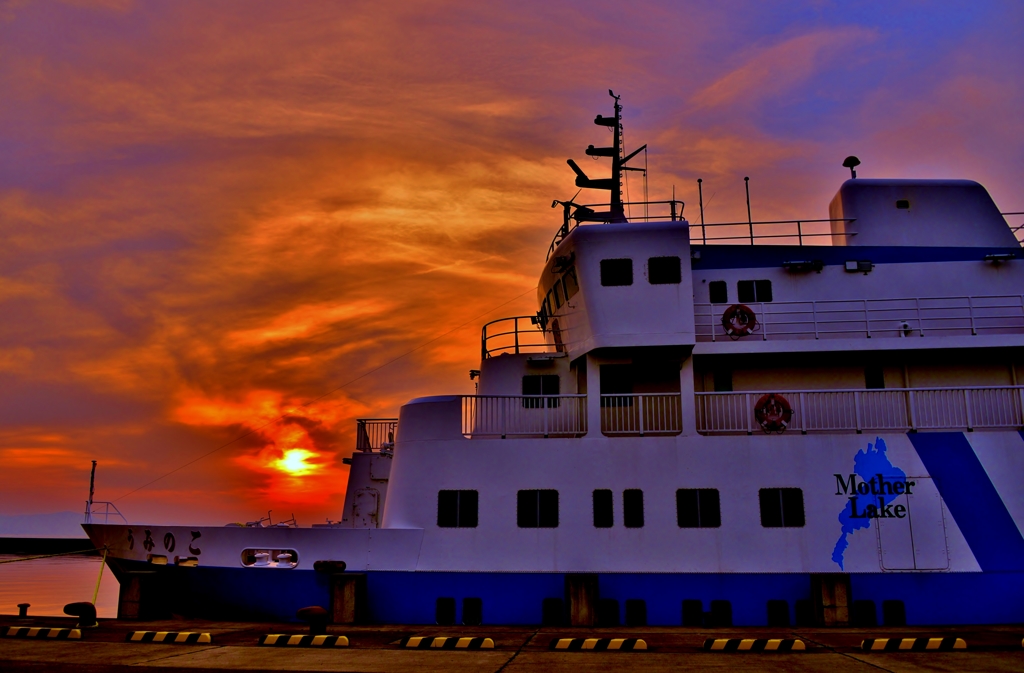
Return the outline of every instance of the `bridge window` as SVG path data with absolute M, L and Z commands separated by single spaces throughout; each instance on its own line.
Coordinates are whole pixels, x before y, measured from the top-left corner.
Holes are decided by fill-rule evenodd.
M 522 396 L 541 395 L 560 395 L 560 380 L 558 375 L 525 375 L 522 379 Z M 545 399 L 541 398 L 533 399 L 525 397 L 521 400 L 523 408 L 543 408 Z M 555 408 L 559 407 L 560 399 L 546 399 L 548 408 Z
M 580 291 L 575 269 L 576 268 L 572 267 L 564 274 L 563 278 L 565 286 L 565 292 L 566 300 L 570 299 Z
M 563 289 L 561 279 L 556 280 L 556 281 L 552 291 L 554 296 L 554 301 L 556 308 L 560 308 L 564 302 L 563 293 Z
M 676 256 L 667 256 L 663 257 L 653 257 L 648 259 L 648 276 L 650 284 L 679 284 L 681 281 L 681 267 L 680 258 Z
M 559 506 L 558 491 L 553 489 L 537 489 L 533 490 L 519 490 L 517 496 L 517 523 L 519 528 L 557 528 L 559 521 Z
M 478 526 L 478 492 L 474 490 L 441 490 L 438 494 L 438 500 L 437 523 L 438 527 L 453 528 L 465 527 L 474 528 Z
M 713 281 L 708 284 L 709 292 L 709 301 L 712 303 L 728 303 L 728 294 L 727 283 L 724 281 Z
M 721 526 L 720 504 L 719 493 L 718 489 L 678 489 L 676 493 L 677 515 L 677 523 L 680 528 L 699 528 L 703 527 L 716 528 Z
M 643 492 L 639 489 L 626 489 L 623 493 L 623 522 L 625 527 L 630 528 L 642 528 L 644 525 L 644 513 Z
M 593 519 L 595 528 L 611 528 L 614 524 L 613 499 L 613 492 L 609 489 L 597 489 L 593 491 Z
M 633 276 L 632 259 L 609 259 L 601 260 L 600 264 L 601 268 L 601 282 L 602 286 L 628 286 L 633 284 Z
M 738 298 L 739 303 L 770 302 L 773 300 L 772 286 L 770 280 L 745 280 L 737 282 Z
M 804 508 L 802 490 L 798 488 L 768 488 L 759 490 L 761 521 L 763 527 L 803 527 L 805 523 Z

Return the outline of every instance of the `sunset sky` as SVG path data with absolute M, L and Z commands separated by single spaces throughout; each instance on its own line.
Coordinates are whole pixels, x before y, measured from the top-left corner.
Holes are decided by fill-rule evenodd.
M 302 2 L 0 1 L 0 515 L 82 509 L 91 458 L 99 461 L 97 500 L 114 500 L 131 522 L 217 523 L 296 515 L 302 525 L 340 517 L 356 417 L 396 416 L 401 404 L 418 395 L 473 392 L 467 370 L 478 367 L 480 326 L 487 320 L 535 312 L 533 289 L 560 214 L 548 206 L 575 193 L 568 157 L 599 178 L 608 164 L 590 162 L 583 149 L 608 140 L 592 116 L 611 113 L 609 87 L 623 97 L 626 146 L 650 145 L 650 198 L 669 198 L 673 185 L 691 220 L 698 218 L 696 178 L 702 178 L 709 222 L 746 218 L 742 176 L 749 176 L 754 219 L 825 218 L 829 200 L 849 173 L 840 164 L 849 153 L 861 157 L 860 177 L 942 177 L 978 179 L 1003 211 L 1024 211 L 1024 2 L 1003 2 L 739 2 Z

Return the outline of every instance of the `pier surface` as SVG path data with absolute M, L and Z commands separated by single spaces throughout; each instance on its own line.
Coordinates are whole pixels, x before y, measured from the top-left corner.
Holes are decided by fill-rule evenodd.
M 82 673 L 151 669 L 166 673 L 177 671 L 317 671 L 442 672 L 485 671 L 508 673 L 531 671 L 674 671 L 691 669 L 817 671 L 836 673 L 851 671 L 1024 671 L 1024 626 L 897 627 L 821 629 L 805 628 L 732 628 L 706 629 L 675 627 L 598 628 L 551 627 L 374 625 L 328 627 L 328 635 L 347 635 L 350 646 L 331 648 L 258 646 L 260 635 L 309 633 L 302 624 L 243 623 L 177 619 L 155 622 L 101 620 L 98 628 L 82 630 L 82 640 L 54 640 L 0 637 L 0 670 Z M 860 644 L 866 638 L 960 637 L 967 643 L 967 651 L 937 652 L 864 652 Z M 702 648 L 706 639 L 799 638 L 807 645 L 804 652 L 776 653 L 733 653 L 707 652 Z M 551 651 L 551 641 L 563 638 L 642 638 L 647 651 Z M 494 649 L 473 650 L 403 649 L 400 640 L 415 636 L 484 637 L 493 639 Z M 135 631 L 211 633 L 211 644 L 168 644 L 125 642 L 128 634 Z M 62 618 L 0 616 L 0 635 L 10 626 L 73 627 L 74 620 Z

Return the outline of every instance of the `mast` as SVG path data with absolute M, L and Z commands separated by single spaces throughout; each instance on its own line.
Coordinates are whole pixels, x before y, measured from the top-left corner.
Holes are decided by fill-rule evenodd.
M 626 222 L 624 206 L 622 199 L 622 174 L 624 170 L 644 170 L 627 168 L 627 162 L 646 148 L 646 144 L 626 156 L 623 157 L 621 111 L 620 96 L 616 96 L 610 89 L 609 94 L 614 100 L 614 117 L 606 117 L 598 114 L 594 120 L 595 125 L 611 128 L 613 132 L 613 142 L 611 147 L 596 147 L 590 144 L 585 151 L 586 155 L 594 157 L 609 157 L 612 162 L 612 173 L 610 178 L 590 179 L 571 158 L 566 161 L 576 175 L 576 186 L 583 188 L 610 190 L 609 210 L 604 212 L 596 212 L 585 207 L 577 206 L 574 216 L 577 221 Z
M 97 462 L 96 460 L 91 460 L 92 464 L 90 480 L 89 497 L 86 505 L 85 518 L 85 523 L 91 523 L 91 513 L 94 496 L 94 491 L 95 477 Z

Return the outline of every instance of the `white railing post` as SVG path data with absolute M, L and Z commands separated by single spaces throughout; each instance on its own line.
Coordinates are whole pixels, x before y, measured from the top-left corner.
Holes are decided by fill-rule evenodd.
M 860 391 L 855 391 L 854 394 L 855 409 L 856 431 L 858 434 L 862 434 L 863 427 L 861 409 L 861 400 Z
M 812 315 L 812 319 L 814 328 L 815 340 L 819 339 L 819 334 L 817 321 L 816 314 L 816 301 L 811 301 Z
M 917 429 L 916 415 L 914 391 L 912 390 L 907 390 L 908 400 L 908 406 L 910 426 L 911 431 Z
M 805 420 L 806 416 L 805 409 L 806 409 L 805 400 L 806 394 L 802 391 L 799 395 L 799 405 L 798 407 L 800 418 L 799 426 L 802 434 L 807 434 L 807 429 Z
M 637 402 L 638 408 L 638 425 L 640 437 L 644 435 L 644 424 L 643 395 L 636 395 Z
M 870 323 L 870 318 L 867 300 L 865 299 L 861 301 L 863 301 L 863 308 L 865 321 L 866 335 L 867 338 L 871 338 Z
M 750 394 L 745 392 L 744 397 L 744 414 L 746 418 L 746 430 L 748 435 L 752 435 L 751 417 L 753 413 L 750 404 Z
M 506 397 L 496 398 L 500 405 L 501 423 L 501 438 L 505 439 L 507 435 L 507 409 L 510 398 Z
M 543 435 L 546 439 L 549 433 L 548 418 L 548 403 L 551 398 L 545 397 L 541 400 L 543 407 Z
M 924 337 L 924 324 L 922 316 L 920 302 L 920 297 L 915 298 L 917 313 L 917 318 L 919 333 L 920 336 Z
M 972 335 L 977 335 L 977 331 L 975 322 L 975 318 L 973 312 L 973 303 L 972 299 L 969 295 L 967 298 L 970 321 L 971 327 L 971 331 Z
M 964 402 L 965 406 L 966 419 L 967 431 L 973 431 L 973 423 L 971 407 L 971 398 L 969 389 L 965 388 L 963 391 Z
M 764 302 L 760 302 L 760 312 L 762 319 L 762 340 L 767 341 L 767 315 L 766 315 Z

